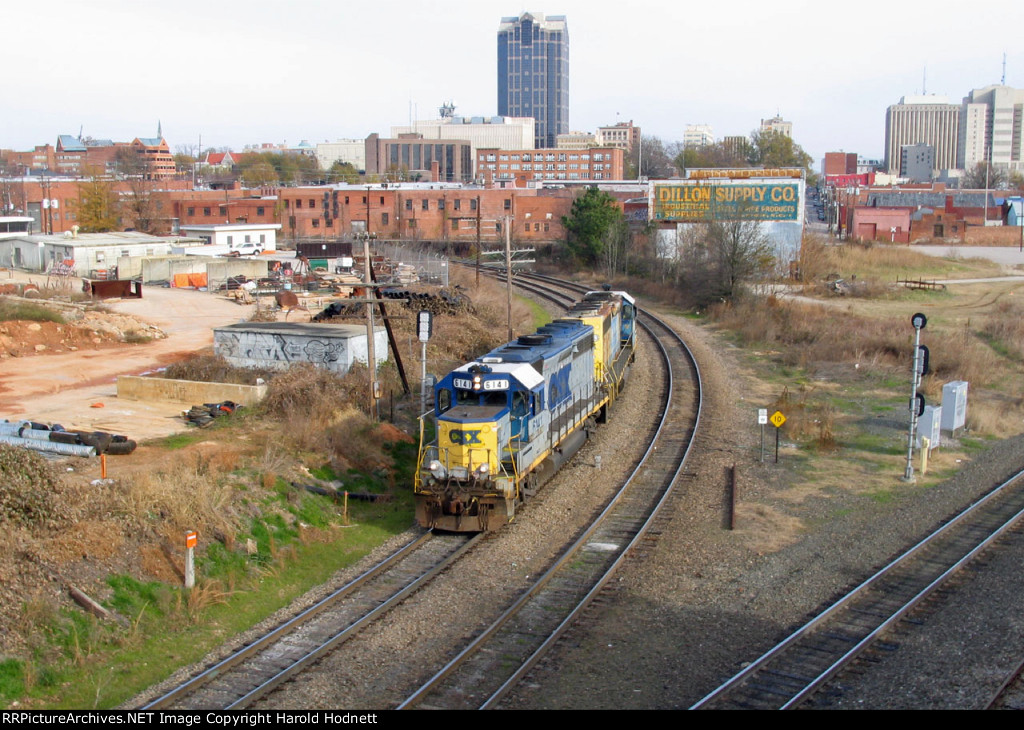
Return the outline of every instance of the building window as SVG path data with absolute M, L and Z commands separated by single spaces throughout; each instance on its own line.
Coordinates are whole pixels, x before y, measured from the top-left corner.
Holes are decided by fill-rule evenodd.
M 408 219 L 408 227 L 411 228 L 416 228 L 416 220 L 414 219 Z
M 312 198 L 308 200 L 308 207 L 311 209 L 315 209 L 316 205 L 316 200 Z
M 203 215 L 206 216 L 210 216 L 211 214 L 211 208 L 207 207 L 204 207 L 203 211 Z
M 460 211 L 461 209 L 461 199 L 455 199 L 454 202 L 454 210 L 456 211 Z
M 187 210 L 187 215 L 190 216 L 194 216 L 195 212 L 195 208 L 193 207 L 188 207 Z
M 259 242 L 263 245 L 266 241 L 266 235 L 261 233 L 259 237 Z
M 504 211 L 505 210 L 510 210 L 511 208 L 511 200 L 509 199 L 504 199 L 503 204 Z
M 381 222 L 383 226 L 387 226 L 389 223 L 389 214 L 385 212 L 381 214 Z
M 261 206 L 257 206 L 257 211 L 256 209 L 257 216 L 264 216 L 265 214 L 265 207 Z
M 344 196 L 344 204 L 346 205 L 350 205 L 349 196 Z
M 296 208 L 302 208 L 302 200 L 300 199 L 295 200 Z
M 247 233 L 244 237 L 244 242 L 251 242 L 251 236 L 248 234 Z
M 437 201 L 438 210 L 445 210 L 445 199 L 443 198 Z
M 233 237 L 232 235 L 228 235 L 227 238 L 227 243 L 229 246 L 233 244 Z
M 312 221 L 312 227 L 315 228 L 319 228 L 320 222 L 319 218 L 314 218 Z
M 477 210 L 477 201 L 475 198 L 471 199 L 470 200 L 470 210 L 473 211 Z
M 408 212 L 412 210 L 412 200 L 410 199 L 406 199 L 405 202 L 405 208 Z
M 422 205 L 422 210 L 426 211 L 429 210 L 429 200 L 427 199 L 422 199 L 421 203 Z
M 222 205 L 220 206 L 219 207 L 219 215 L 221 216 L 225 216 L 227 212 L 226 206 Z

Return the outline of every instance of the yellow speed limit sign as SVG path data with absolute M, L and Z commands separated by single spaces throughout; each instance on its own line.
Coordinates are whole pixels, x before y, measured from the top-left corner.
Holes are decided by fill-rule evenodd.
M 770 422 L 777 428 L 781 428 L 781 427 L 786 421 L 785 417 L 780 411 L 776 411 L 770 418 Z

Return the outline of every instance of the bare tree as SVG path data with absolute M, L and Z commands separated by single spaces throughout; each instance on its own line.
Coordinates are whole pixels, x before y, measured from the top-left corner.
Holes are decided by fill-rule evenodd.
M 124 218 L 129 219 L 132 227 L 138 231 L 155 235 L 165 233 L 158 211 L 158 207 L 154 192 L 155 183 L 138 178 L 131 178 L 128 182 L 128 192 L 121 197 L 121 211 Z
M 961 178 L 960 189 L 1001 189 L 1008 186 L 1008 177 L 1006 172 L 1003 168 L 990 165 L 984 161 L 978 163 Z
M 602 250 L 600 255 L 606 277 L 610 280 L 614 279 L 625 270 L 627 259 L 630 234 L 628 225 L 624 219 L 620 218 L 609 226 L 602 236 L 603 242 Z
M 770 242 L 757 221 L 738 217 L 726 220 L 710 219 L 706 222 L 689 224 L 677 233 L 674 250 L 668 252 L 671 258 L 665 263 L 675 274 L 674 279 L 689 305 L 705 306 L 711 303 L 733 299 L 741 295 L 748 285 L 771 271 L 775 261 Z

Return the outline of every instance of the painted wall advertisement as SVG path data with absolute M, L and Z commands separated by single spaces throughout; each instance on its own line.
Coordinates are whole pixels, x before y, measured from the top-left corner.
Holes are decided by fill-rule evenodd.
M 693 184 L 663 184 L 654 186 L 652 219 L 662 221 L 694 222 L 717 220 L 799 221 L 800 201 L 800 183 L 759 182 L 721 183 L 703 182 Z

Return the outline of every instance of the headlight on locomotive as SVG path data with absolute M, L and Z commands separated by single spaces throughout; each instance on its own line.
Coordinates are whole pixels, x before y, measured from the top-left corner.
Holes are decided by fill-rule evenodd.
M 444 480 L 447 475 L 446 471 L 442 463 L 437 460 L 432 460 L 428 465 L 428 470 L 435 479 L 439 481 Z
M 490 471 L 489 464 L 483 463 L 475 469 L 473 474 L 475 479 L 480 480 L 487 478 Z

